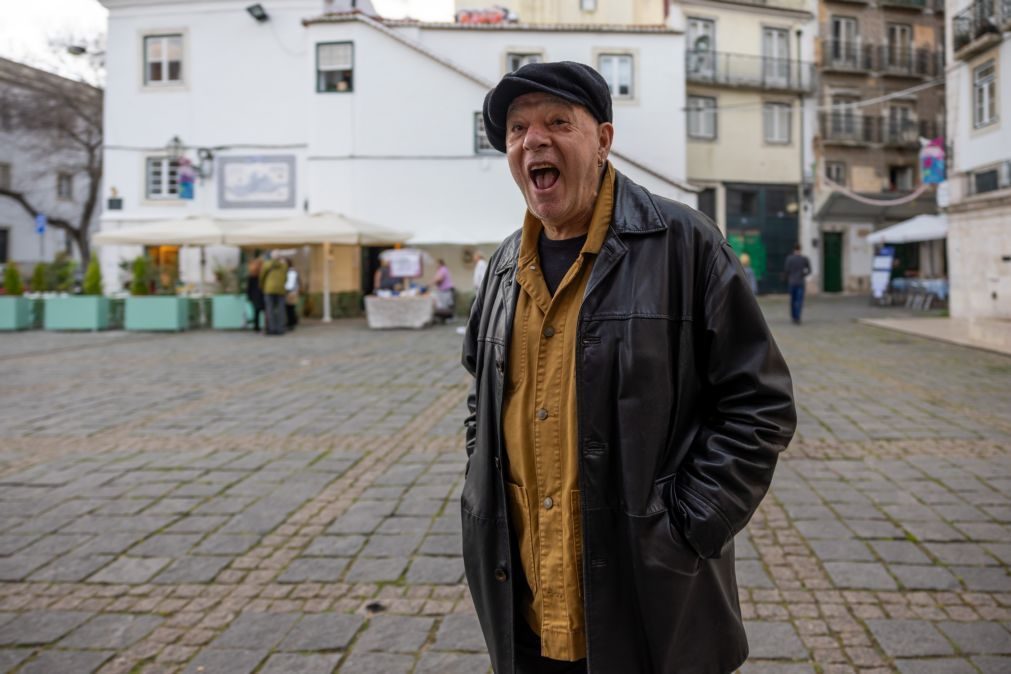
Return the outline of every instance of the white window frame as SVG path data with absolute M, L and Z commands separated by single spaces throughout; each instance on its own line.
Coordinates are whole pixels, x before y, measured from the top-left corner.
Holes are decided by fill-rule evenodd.
M 763 136 L 766 144 L 789 145 L 792 141 L 792 105 L 781 102 L 765 102 L 763 106 Z
M 846 186 L 848 175 L 848 168 L 846 162 L 840 161 L 826 161 L 825 168 L 825 174 L 826 178 L 839 185 Z
M 65 201 L 73 201 L 73 174 L 63 172 L 57 173 L 56 195 L 58 200 Z
M 179 200 L 178 161 L 166 156 L 150 156 L 145 158 L 145 198 L 150 201 L 158 201 Z M 159 173 L 159 187 L 157 192 L 153 191 L 155 170 Z
M 180 31 L 163 31 L 143 34 L 141 39 L 142 61 L 142 80 L 144 87 L 150 88 L 171 87 L 177 87 L 186 84 L 187 63 L 186 54 L 186 35 Z M 162 77 L 156 81 L 150 78 L 149 42 L 153 40 L 161 40 L 162 56 L 160 61 Z M 175 79 L 169 79 L 169 65 L 172 61 L 168 59 L 169 39 L 179 39 L 179 77 Z
M 912 67 L 912 59 L 913 32 L 911 24 L 889 22 L 886 26 L 886 45 L 887 63 L 888 67 L 904 70 Z
M 355 86 L 355 58 L 353 41 L 329 41 L 316 43 L 315 48 L 316 92 L 321 93 L 334 94 L 353 93 Z M 348 59 L 342 62 L 323 66 L 320 62 L 320 56 L 321 48 L 330 46 L 348 46 Z M 332 89 L 324 88 L 322 76 L 326 72 L 348 72 L 350 82 L 346 89 Z
M 686 127 L 688 138 L 702 140 L 716 140 L 718 136 L 717 101 L 716 97 L 688 95 L 687 100 L 686 112 L 687 112 Z M 709 120 L 709 124 L 705 124 L 706 120 Z
M 484 123 L 483 112 L 474 112 L 474 124 L 473 128 L 474 140 L 474 152 L 478 155 L 496 155 L 501 154 L 491 144 L 487 136 Z
M 774 86 L 786 86 L 790 79 L 790 36 L 789 29 L 776 26 L 762 26 L 762 35 L 763 80 L 766 84 Z
M 532 63 L 540 63 L 544 62 L 544 54 L 543 50 L 533 50 L 511 49 L 506 51 L 505 57 L 504 72 L 508 74 L 514 72 L 524 65 Z M 512 63 L 515 59 L 520 64 L 513 68 Z
M 580 7 L 581 11 L 586 12 L 595 12 L 597 8 L 597 0 L 580 0 Z
M 617 101 L 630 101 L 636 99 L 636 60 L 635 55 L 626 51 L 601 51 L 596 54 L 597 71 L 604 77 L 611 92 L 612 100 Z M 621 72 L 621 63 L 626 59 L 629 64 L 628 81 L 628 93 L 622 93 L 615 90 L 623 84 L 620 80 Z
M 973 116 L 974 128 L 981 128 L 993 124 L 998 121 L 997 99 L 997 89 L 996 85 L 997 77 L 996 63 L 995 59 L 991 59 L 973 68 Z M 981 72 L 989 69 L 989 74 L 981 76 Z
M 833 65 L 837 66 L 842 65 L 855 68 L 860 66 L 860 23 L 856 17 L 840 15 L 833 15 L 830 19 L 829 38 L 831 45 L 831 60 Z
M 688 57 L 686 67 L 690 75 L 699 78 L 711 79 L 715 78 L 716 54 L 716 20 L 703 17 L 688 17 Z M 708 44 L 701 41 L 704 37 Z

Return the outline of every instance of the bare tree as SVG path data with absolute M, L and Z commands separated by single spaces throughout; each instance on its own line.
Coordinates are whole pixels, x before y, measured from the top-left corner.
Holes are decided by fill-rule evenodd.
M 47 213 L 48 225 L 64 231 L 77 246 L 83 263 L 87 264 L 90 257 L 89 229 L 99 205 L 102 174 L 103 130 L 103 90 L 84 79 L 100 80 L 102 38 L 94 38 L 85 42 L 82 49 L 85 57 L 91 59 L 95 76 L 74 80 L 0 58 L 0 122 L 27 146 L 23 148 L 28 155 L 37 159 L 39 165 L 51 166 L 47 158 L 59 156 L 61 170 L 84 179 L 84 198 L 77 213 L 68 217 L 57 217 Z M 44 212 L 45 204 L 39 203 L 24 184 L 0 186 L 0 198 L 12 199 L 33 217 Z M 60 39 L 51 42 L 58 46 Z

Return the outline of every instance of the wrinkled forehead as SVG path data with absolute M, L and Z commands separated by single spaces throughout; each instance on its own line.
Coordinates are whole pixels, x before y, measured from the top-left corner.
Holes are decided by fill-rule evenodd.
M 507 121 L 516 114 L 535 108 L 542 107 L 548 109 L 561 108 L 567 111 L 580 111 L 592 118 L 592 114 L 584 107 L 552 94 L 541 92 L 533 92 L 518 96 L 509 105 L 506 116 Z

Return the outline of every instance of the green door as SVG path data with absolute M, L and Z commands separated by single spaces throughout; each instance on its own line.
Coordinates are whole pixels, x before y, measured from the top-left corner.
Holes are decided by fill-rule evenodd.
M 728 184 L 726 191 L 726 212 L 727 240 L 738 255 L 745 252 L 749 254 L 760 293 L 777 293 L 786 291 L 785 278 L 783 274 L 785 259 L 798 239 L 797 196 L 797 186 L 749 184 Z
M 842 256 L 843 234 L 839 232 L 824 232 L 822 236 L 823 254 L 823 284 L 825 292 L 842 292 Z

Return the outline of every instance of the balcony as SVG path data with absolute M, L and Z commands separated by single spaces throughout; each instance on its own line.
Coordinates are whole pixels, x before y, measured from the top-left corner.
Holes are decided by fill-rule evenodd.
M 820 136 L 823 143 L 842 145 L 871 146 L 884 146 L 893 148 L 915 150 L 920 147 L 919 137 L 933 138 L 937 132 L 936 124 L 927 120 L 903 120 L 893 121 L 877 115 L 862 114 L 854 110 L 844 110 L 836 112 L 821 113 L 819 117 Z
M 953 22 L 954 35 L 953 36 L 954 50 L 956 57 L 963 60 L 1000 42 L 1002 29 L 1011 29 L 1011 0 L 977 0 L 971 6 L 955 15 Z
M 723 0 L 735 4 L 754 5 L 799 11 L 808 11 L 806 0 Z M 866 4 L 868 0 L 858 0 Z
M 825 72 L 864 74 L 879 73 L 887 76 L 921 78 L 933 78 L 943 74 L 943 52 L 920 48 L 830 40 L 822 40 L 822 67 Z
M 686 69 L 688 82 L 718 86 L 740 87 L 799 93 L 810 93 L 814 91 L 814 69 L 813 64 L 786 59 L 722 52 L 696 50 L 686 53 Z
M 896 9 L 906 9 L 919 12 L 927 8 L 928 5 L 927 0 L 881 0 L 880 4 L 884 7 Z

